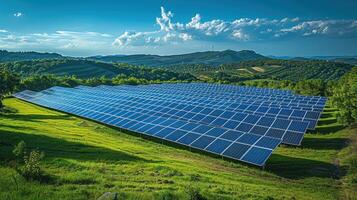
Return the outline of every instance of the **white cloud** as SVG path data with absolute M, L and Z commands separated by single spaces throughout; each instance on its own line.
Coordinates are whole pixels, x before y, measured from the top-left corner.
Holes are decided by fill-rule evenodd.
M 242 30 L 234 30 L 232 34 L 233 38 L 239 40 L 246 41 L 244 40 L 249 40 L 249 35 L 243 33 Z
M 19 12 L 15 13 L 12 15 L 15 17 L 22 17 L 23 15 L 23 13 Z
M 86 50 L 90 51 L 92 49 L 104 49 L 110 47 L 113 40 L 112 36 L 108 34 L 95 32 L 80 32 L 66 31 L 61 30 L 51 33 L 42 33 L 22 34 L 24 35 L 13 33 L 7 32 L 0 35 L 0 48 L 13 49 L 28 49 L 33 50 L 38 49 L 69 50 Z
M 192 40 L 192 36 L 186 33 L 181 33 L 180 32 L 179 37 L 184 41 Z
M 125 46 L 129 44 L 140 46 L 146 43 L 152 42 L 153 37 L 149 36 L 155 33 L 145 32 L 137 32 L 139 33 L 127 31 L 114 40 L 113 45 L 120 46 Z
M 9 31 L 2 29 L 0 29 L 0 33 L 7 33 Z
M 316 36 L 333 37 L 352 36 L 357 37 L 357 20 L 307 20 L 303 21 L 297 17 L 295 18 L 270 19 L 264 18 L 242 18 L 231 21 L 226 21 L 219 19 L 215 19 L 208 21 L 203 21 L 200 14 L 195 14 L 188 23 L 173 22 L 174 15 L 171 11 L 167 11 L 161 6 L 161 16 L 156 18 L 156 23 L 161 29 L 150 32 L 142 32 L 138 31 L 132 32 L 127 31 L 115 39 L 113 44 L 117 46 L 138 46 L 163 45 L 172 43 L 192 41 L 207 41 L 211 42 L 224 41 L 238 41 L 242 42 L 253 41 L 262 41 L 271 39 L 275 39 L 290 35 L 296 37 L 309 37 Z
M 357 20 L 317 20 L 313 21 L 305 21 L 289 28 L 284 28 L 280 30 L 280 35 L 278 36 L 289 34 L 296 34 L 304 36 L 310 36 L 317 35 L 333 37 L 337 37 L 344 36 L 344 37 L 357 36 Z

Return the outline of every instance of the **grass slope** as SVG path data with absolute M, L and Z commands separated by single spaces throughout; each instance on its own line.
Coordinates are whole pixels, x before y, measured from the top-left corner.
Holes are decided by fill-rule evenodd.
M 355 159 L 355 149 L 346 145 L 349 138 L 356 129 L 345 129 L 329 134 L 307 134 L 301 147 L 293 147 L 283 146 L 278 148 L 269 160 L 265 170 L 245 165 L 241 163 L 235 163 L 199 153 L 190 151 L 184 148 L 177 148 L 121 132 L 112 128 L 79 118 L 40 107 L 13 98 L 4 100 L 6 106 L 18 112 L 0 115 L 0 199 L 94 199 L 109 191 L 118 192 L 121 199 L 160 199 L 171 194 L 182 199 L 187 199 L 186 189 L 190 187 L 198 187 L 202 194 L 210 199 L 322 199 L 355 198 L 356 177 L 349 164 L 351 159 Z M 32 148 L 39 148 L 47 153 L 43 165 L 45 172 L 52 177 L 49 183 L 26 182 L 7 164 L 12 158 L 12 147 L 23 139 Z M 333 114 L 335 110 L 329 110 L 328 117 Z M 321 126 L 326 126 L 331 123 L 326 123 Z

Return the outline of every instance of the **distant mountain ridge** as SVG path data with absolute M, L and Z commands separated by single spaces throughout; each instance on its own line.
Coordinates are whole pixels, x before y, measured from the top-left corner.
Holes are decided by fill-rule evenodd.
M 249 50 L 236 51 L 230 50 L 226 50 L 224 51 L 213 51 L 199 52 L 177 55 L 162 56 L 156 55 L 139 54 L 135 55 L 126 55 L 100 56 L 86 57 L 89 59 L 107 62 L 118 62 L 131 64 L 136 65 L 159 66 L 167 66 L 185 64 L 205 64 L 217 66 L 223 64 L 234 63 L 242 61 L 270 59 L 253 51 Z
M 42 53 L 30 51 L 31 52 L 11 52 L 4 50 L 0 50 L 0 62 L 4 62 L 21 61 L 31 60 L 42 59 L 52 59 L 63 58 L 63 56 L 59 54 L 55 53 Z
M 317 60 L 321 60 L 335 62 L 345 63 L 353 65 L 357 65 L 357 56 L 319 56 L 301 57 L 282 56 L 268 56 L 269 58 L 278 59 L 291 60 L 300 61 Z

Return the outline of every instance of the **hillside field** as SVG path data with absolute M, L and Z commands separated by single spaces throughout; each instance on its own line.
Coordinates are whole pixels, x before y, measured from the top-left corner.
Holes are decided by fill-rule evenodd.
M 306 199 L 316 200 L 321 199 L 325 200 L 336 199 L 357 199 L 357 184 L 356 165 L 357 161 L 356 136 L 356 128 L 344 128 L 337 123 L 335 118 L 336 110 L 328 107 L 324 112 L 316 132 L 306 134 L 301 147 L 295 147 L 283 145 L 279 147 L 268 161 L 267 166 L 263 169 L 219 158 L 199 152 L 191 152 L 188 148 L 174 146 L 160 141 L 150 140 L 90 121 L 44 108 L 12 98 L 4 99 L 4 104 L 11 112 L 0 114 L 0 199 L 96 199 L 106 192 L 118 192 L 120 199 L 189 199 L 189 190 L 195 188 L 205 197 L 209 199 Z M 26 182 L 9 164 L 14 158 L 12 154 L 13 146 L 23 139 L 29 148 L 42 150 L 46 154 L 42 167 L 49 178 L 48 182 L 43 183 L 35 182 Z
M 353 65 L 342 63 L 322 61 L 317 60 L 305 61 L 277 60 L 255 60 L 253 61 L 244 61 L 236 63 L 224 64 L 217 66 L 213 66 L 200 64 L 192 65 L 186 65 L 168 66 L 164 68 L 177 72 L 182 72 L 191 74 L 202 80 L 209 80 L 237 82 L 246 80 L 263 79 L 285 80 L 294 81 L 294 82 L 311 79 L 333 80 L 337 80 L 342 76 L 353 68 Z

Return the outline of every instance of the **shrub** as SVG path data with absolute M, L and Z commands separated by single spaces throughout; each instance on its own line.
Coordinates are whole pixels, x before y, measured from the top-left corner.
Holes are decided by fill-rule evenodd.
M 200 193 L 199 189 L 192 187 L 188 187 L 186 191 L 188 195 L 188 199 L 191 200 L 207 200 L 207 198 L 206 198 Z
M 44 153 L 37 150 L 32 150 L 29 155 L 24 157 L 24 166 L 19 169 L 20 174 L 27 180 L 31 180 L 29 181 L 36 180 L 41 181 L 43 176 L 43 172 L 41 169 L 40 162 L 43 158 L 44 157 Z
M 190 180 L 196 182 L 201 180 L 201 176 L 198 174 L 191 174 L 190 176 Z
M 178 197 L 177 197 L 172 193 L 169 191 L 162 191 L 164 192 L 160 192 L 155 199 L 162 200 L 178 200 Z
M 15 145 L 13 150 L 12 153 L 18 158 L 23 158 L 25 156 L 26 152 L 26 143 L 24 141 L 20 141 L 17 145 Z

